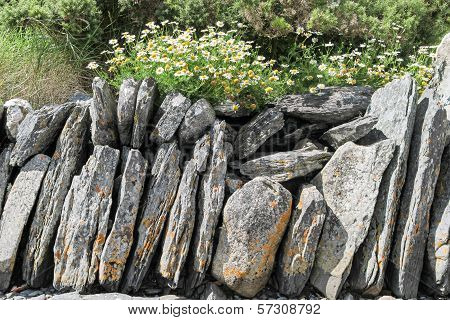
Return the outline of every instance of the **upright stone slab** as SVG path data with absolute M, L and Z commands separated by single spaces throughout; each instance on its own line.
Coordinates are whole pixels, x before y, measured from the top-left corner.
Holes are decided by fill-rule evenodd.
M 440 95 L 440 99 L 444 106 L 447 112 L 447 122 L 448 124 L 446 145 L 450 145 L 450 33 L 448 33 L 442 40 L 436 51 L 436 69 L 434 78 L 429 86 L 433 86 L 437 89 L 437 94 Z
M 69 103 L 58 106 L 45 106 L 26 115 L 26 116 L 20 124 L 18 128 L 15 145 L 11 155 L 10 164 L 13 166 L 22 166 L 28 158 L 44 151 L 55 141 L 75 105 L 74 103 Z
M 321 172 L 311 181 L 323 195 L 327 206 L 327 217 L 325 221 L 321 238 L 316 253 L 316 257 L 309 282 L 329 299 L 336 299 L 351 270 L 354 255 L 366 237 L 374 210 L 383 174 L 393 156 L 395 144 L 390 140 L 385 140 L 369 146 L 358 146 L 350 141 L 339 148 Z
M 70 187 L 71 182 L 74 176 L 82 166 L 85 159 L 85 149 L 87 141 L 87 131 L 89 128 L 89 111 L 87 107 L 77 106 L 73 110 L 61 133 L 47 173 L 42 185 L 36 210 L 32 222 L 23 260 L 22 273 L 23 278 L 30 286 L 38 288 L 47 284 L 51 277 L 50 275 L 53 265 L 53 240 L 56 235 L 62 212 L 64 201 Z
M 290 95 L 283 97 L 276 102 L 276 106 L 284 113 L 290 116 L 313 122 L 336 123 L 342 123 L 351 120 L 359 115 L 364 114 L 370 103 L 370 99 L 373 92 L 370 87 L 328 87 L 316 94 L 309 93 L 298 95 Z
M 92 120 L 91 129 L 92 141 L 94 145 L 107 145 L 111 147 L 117 147 L 118 137 L 115 112 L 116 108 L 116 102 L 111 88 L 106 80 L 95 77 L 92 84 L 93 95 L 93 99 L 90 105 L 90 115 Z
M 225 151 L 225 143 L 224 138 L 226 125 L 225 121 L 218 121 L 217 119 L 211 132 L 212 140 L 211 153 L 209 157 L 208 166 L 206 172 L 202 178 L 200 186 L 197 219 L 197 224 L 194 233 L 194 239 L 191 251 L 191 261 L 189 265 L 188 277 L 186 287 L 188 294 L 191 294 L 195 288 L 201 284 L 210 265 L 212 259 L 212 255 L 214 236 L 222 209 L 225 195 L 225 179 L 227 168 L 227 161 Z
M 122 145 L 129 146 L 131 143 L 132 132 L 133 128 L 133 124 L 135 116 L 136 104 L 140 82 L 130 78 L 123 81 L 120 87 L 118 100 L 116 113 L 117 115 L 117 125 L 120 141 Z
M 297 205 L 293 210 L 286 234 L 281 244 L 276 265 L 275 275 L 277 282 L 279 292 L 290 297 L 295 297 L 300 295 L 309 278 L 315 257 L 315 253 L 326 216 L 326 204 L 323 197 L 314 185 L 301 185 L 299 192 L 299 200 Z
M 200 99 L 191 106 L 187 112 L 180 127 L 179 133 L 180 143 L 184 144 L 189 143 L 195 143 L 200 136 L 206 131 L 206 129 L 214 124 L 216 118 L 214 109 L 211 106 L 205 99 Z
M 7 199 L 0 222 L 0 291 L 5 291 L 9 286 L 15 263 L 17 252 L 22 236 L 23 231 L 36 201 L 41 184 L 51 159 L 45 155 L 39 154 L 30 159 L 21 170 L 15 181 Z
M 95 146 L 93 153 L 83 168 L 80 175 L 74 177 L 64 203 L 61 219 L 54 247 L 54 259 L 55 263 L 53 285 L 57 290 L 72 289 L 79 291 L 84 291 L 95 282 L 102 250 L 105 242 L 108 222 L 112 201 L 112 194 L 115 173 L 119 160 L 119 151 L 107 146 Z
M 169 142 L 175 134 L 191 104 L 190 100 L 179 93 L 172 93 L 174 94 L 167 95 L 160 108 L 164 112 L 159 119 L 154 129 L 151 134 L 150 139 L 154 142 L 158 143 L 162 143 Z
M 11 141 L 15 141 L 20 123 L 21 123 L 27 114 L 33 111 L 31 105 L 28 101 L 21 99 L 13 99 L 8 101 L 3 105 L 6 110 L 5 115 L 6 116 L 5 125 L 5 130 L 9 140 Z
M 269 279 L 274 264 L 276 253 L 290 218 L 292 205 L 292 197 L 289 191 L 278 183 L 264 177 L 258 177 L 247 183 L 243 187 L 232 194 L 225 206 L 223 216 L 223 223 L 220 233 L 218 246 L 214 258 L 212 268 L 212 275 L 218 280 L 239 294 L 250 298 L 255 296 L 266 284 Z
M 283 128 L 284 124 L 284 114 L 275 108 L 269 108 L 260 113 L 246 124 L 240 128 L 234 147 L 236 153 L 240 159 L 244 159 L 256 152 L 261 145 L 277 132 Z
M 141 197 L 143 192 L 145 179 L 147 170 L 147 161 L 138 150 L 132 150 L 129 151 L 120 186 L 120 192 L 118 198 L 118 204 L 112 229 L 107 239 L 100 259 L 99 274 L 99 280 L 101 285 L 109 291 L 118 291 L 120 282 L 133 241 L 133 235 L 135 223 L 138 212 Z
M 367 115 L 376 116 L 379 120 L 375 126 L 373 134 L 363 138 L 363 142 L 372 142 L 384 137 L 391 139 L 395 144 L 395 152 L 391 162 L 384 173 L 373 217 L 369 229 L 368 235 L 356 254 L 349 281 L 352 289 L 366 295 L 377 296 L 383 288 L 386 270 L 392 243 L 392 238 L 396 222 L 401 193 L 405 180 L 407 164 L 417 105 L 416 83 L 412 77 L 408 75 L 403 78 L 392 82 L 374 93 L 370 107 L 367 111 Z
M 388 272 L 388 279 L 389 287 L 396 296 L 404 298 L 415 298 L 417 294 L 423 262 L 429 226 L 429 216 L 434 194 L 437 179 L 439 174 L 440 162 L 445 145 L 447 129 L 447 116 L 437 91 L 432 87 L 425 91 L 418 103 L 409 157 L 405 184 L 403 188 L 399 212 Z
M 144 196 L 145 204 L 137 230 L 137 238 L 135 241 L 135 246 L 131 254 L 122 285 L 122 291 L 126 293 L 132 291 L 137 293 L 147 273 L 160 239 L 166 219 L 169 214 L 175 198 L 181 173 L 179 166 L 181 154 L 175 142 L 163 144 L 160 146 L 154 163 L 151 172 L 151 177 L 147 192 Z
M 150 119 L 154 112 L 154 103 L 156 95 L 156 82 L 152 79 L 144 79 L 141 83 L 137 95 L 135 113 L 133 120 L 133 126 L 131 142 L 131 146 L 136 149 L 140 148 L 144 142 L 145 136 Z
M 2 213 L 3 203 L 5 198 L 6 192 L 8 186 L 8 182 L 10 178 L 11 172 L 11 166 L 9 165 L 10 161 L 11 151 L 12 153 L 13 145 L 11 144 L 5 147 L 5 149 L 1 151 L 0 156 L 0 219 L 2 215 Z

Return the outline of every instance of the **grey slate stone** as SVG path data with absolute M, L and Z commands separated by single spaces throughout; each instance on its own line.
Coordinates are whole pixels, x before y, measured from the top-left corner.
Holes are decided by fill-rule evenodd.
M 160 108 L 164 112 L 158 121 L 154 129 L 151 134 L 150 139 L 154 142 L 159 144 L 169 142 L 175 134 L 191 104 L 190 100 L 179 93 L 174 93 L 166 96 Z
M 74 103 L 68 103 L 60 106 L 45 106 L 38 110 L 28 113 L 19 126 L 16 138 L 16 143 L 12 152 L 10 162 L 11 166 L 22 166 L 28 158 L 44 151 L 56 140 L 57 136 L 64 125 L 72 110 L 75 105 Z
M 152 168 L 150 181 L 147 192 L 144 195 L 145 202 L 137 230 L 137 238 L 135 242 L 135 248 L 131 251 L 131 255 L 129 259 L 129 264 L 126 269 L 121 290 L 126 293 L 132 291 L 137 293 L 148 271 L 161 236 L 168 215 L 174 202 L 181 173 L 179 166 L 181 154 L 175 142 L 163 144 L 160 146 L 154 163 Z
M 392 243 L 392 239 L 402 190 L 405 180 L 407 164 L 417 105 L 416 83 L 412 77 L 408 75 L 401 79 L 395 80 L 374 93 L 370 107 L 367 111 L 367 115 L 372 115 L 379 118 L 374 130 L 374 136 L 369 135 L 361 140 L 370 143 L 380 138 L 386 137 L 394 141 L 396 149 L 392 160 L 383 176 L 375 209 L 369 229 L 368 235 L 356 254 L 349 279 L 350 287 L 354 290 L 367 295 L 375 296 L 379 294 L 384 284 L 385 275 Z
M 394 142 L 390 140 L 385 140 L 369 146 L 359 146 L 349 141 L 339 148 L 321 172 L 311 181 L 323 195 L 327 206 L 327 214 L 322 233 L 316 253 L 316 257 L 310 278 L 310 283 L 330 300 L 337 298 L 350 272 L 354 255 L 365 238 L 367 234 L 375 206 L 383 174 L 394 154 Z
M 95 146 L 94 151 L 83 168 L 80 175 L 74 177 L 64 203 L 61 219 L 54 246 L 54 260 L 55 264 L 54 271 L 53 285 L 56 290 L 71 289 L 79 291 L 85 291 L 96 281 L 100 258 L 106 238 L 107 228 L 112 201 L 112 195 L 115 171 L 119 161 L 119 151 L 107 146 Z
M 26 163 L 15 180 L 4 207 L 0 222 L 0 291 L 5 291 L 9 286 L 16 259 L 17 253 L 24 229 L 33 208 L 38 195 L 42 180 L 44 177 L 50 162 L 50 158 L 41 154 L 36 155 Z
M 191 247 L 191 263 L 189 263 L 189 269 L 186 287 L 188 294 L 191 294 L 195 288 L 201 284 L 210 265 L 212 259 L 212 255 L 214 236 L 222 209 L 225 195 L 225 177 L 227 169 L 227 161 L 224 146 L 224 141 L 226 122 L 217 120 L 211 130 L 212 141 L 211 144 L 211 151 L 208 162 L 208 166 L 202 178 L 199 189 L 197 221 L 193 237 L 193 243 Z
M 244 175 L 254 178 L 260 176 L 266 176 L 276 181 L 280 182 L 287 181 L 294 178 L 305 176 L 315 171 L 322 169 L 325 164 L 331 157 L 332 153 L 320 150 L 300 150 L 302 149 L 285 152 L 281 152 L 248 161 L 241 165 L 240 172 Z
M 447 126 L 447 116 L 444 108 L 435 89 L 432 87 L 425 90 L 418 103 L 408 163 L 406 178 L 400 202 L 400 207 L 388 271 L 388 284 L 395 296 L 403 298 L 415 298 L 417 294 L 423 262 L 429 225 L 429 215 L 432 203 L 437 179 L 439 174 L 440 162 L 445 145 Z
M 191 106 L 187 112 L 180 126 L 179 132 L 180 144 L 195 143 L 200 136 L 205 132 L 207 128 L 213 125 L 216 118 L 214 109 L 211 106 L 205 99 L 200 99 Z
M 13 99 L 8 101 L 4 104 L 6 120 L 5 121 L 5 130 L 9 140 L 11 141 L 15 141 L 20 123 L 21 123 L 27 114 L 33 111 L 31 105 L 28 101 L 21 99 Z
M 224 207 L 223 222 L 219 237 L 219 243 L 213 261 L 211 273 L 216 279 L 244 297 L 253 297 L 266 285 L 272 271 L 277 250 L 289 221 L 292 205 L 292 197 L 289 191 L 279 184 L 265 177 L 258 177 L 247 183 L 239 190 L 232 194 Z
M 214 283 L 209 282 L 206 286 L 202 294 L 201 299 L 202 300 L 227 300 L 227 296 L 225 294 L 220 288 L 219 286 Z
M 307 184 L 301 186 L 299 192 L 299 200 L 297 206 L 293 210 L 286 234 L 280 246 L 275 273 L 279 292 L 284 295 L 291 297 L 299 296 L 308 280 L 313 266 L 316 250 L 327 213 L 326 208 L 326 204 L 323 197 L 315 186 Z
M 231 101 L 227 100 L 223 102 L 215 105 L 214 104 L 213 108 L 217 116 L 236 118 L 250 116 L 253 112 L 253 111 L 247 108 L 239 106 L 236 110 L 235 108 L 236 104 Z
M 107 238 L 100 258 L 99 273 L 99 282 L 107 291 L 118 291 L 120 283 L 131 248 L 133 241 L 133 234 L 141 197 L 143 192 L 147 169 L 147 161 L 138 150 L 133 149 L 129 151 L 124 171 L 123 170 L 118 199 L 118 204 L 112 229 Z
M 274 108 L 268 108 L 253 118 L 245 125 L 240 128 L 234 145 L 235 151 L 239 158 L 243 159 L 255 153 L 261 145 L 284 126 L 284 118 L 283 113 Z
M 325 123 L 316 123 L 310 124 L 304 123 L 294 130 L 293 131 L 289 130 L 281 137 L 275 139 L 274 142 L 276 145 L 284 147 L 290 147 L 296 144 L 301 140 L 308 138 L 313 138 L 321 135 L 324 131 L 328 129 L 330 125 Z M 288 129 L 285 124 L 285 130 Z
M 73 177 L 83 165 L 85 148 L 87 143 L 87 139 L 89 124 L 89 112 L 87 107 L 76 106 L 73 110 L 62 131 L 58 139 L 56 149 L 54 153 L 46 175 L 43 182 L 29 234 L 24 255 L 22 269 L 22 274 L 23 278 L 30 286 L 38 288 L 44 286 L 49 279 L 49 274 L 53 265 L 53 239 L 55 238 L 60 220 L 64 201 L 69 189 Z
M 9 165 L 10 161 L 11 151 L 12 153 L 13 145 L 11 144 L 5 147 L 5 149 L 1 151 L 0 156 L 0 219 L 3 206 L 4 199 L 6 199 L 6 191 L 8 187 L 8 183 L 10 178 L 11 172 L 11 166 Z
M 152 79 L 144 79 L 141 83 L 137 95 L 135 114 L 133 120 L 133 129 L 131 141 L 131 145 L 133 148 L 138 149 L 142 146 L 144 142 L 145 136 L 150 119 L 154 113 L 154 102 L 156 97 L 157 89 L 155 81 Z
M 120 140 L 121 144 L 126 146 L 130 146 L 134 120 L 135 114 L 136 104 L 137 98 L 140 82 L 130 78 L 123 81 L 120 87 L 118 100 L 116 112 L 117 116 L 117 126 Z
M 118 142 L 118 136 L 116 118 L 116 102 L 111 88 L 105 80 L 97 77 L 93 79 L 92 87 L 93 93 L 93 99 L 91 104 L 90 102 L 90 115 L 92 120 L 91 129 L 92 141 L 94 145 L 107 145 L 111 147 L 116 147 Z
M 241 188 L 247 182 L 245 181 L 240 176 L 239 178 L 236 174 L 229 172 L 226 175 L 225 180 L 226 192 L 229 196 Z
M 305 138 L 300 140 L 295 144 L 294 149 L 295 150 L 322 150 L 327 151 L 327 148 L 320 143 L 311 139 L 307 138 Z
M 371 88 L 355 86 L 356 87 L 328 87 L 316 94 L 309 93 L 298 95 L 290 95 L 283 97 L 277 101 L 275 105 L 285 114 L 312 122 L 321 122 L 333 124 L 345 122 L 354 118 L 359 115 L 364 114 L 370 103 L 370 99 L 373 92 Z
M 325 141 L 329 144 L 335 149 L 336 149 L 345 143 L 350 141 L 354 142 L 368 134 L 376 124 L 378 119 L 376 117 L 369 115 L 357 118 L 356 119 L 338 126 L 334 127 L 327 131 L 322 135 L 321 140 Z

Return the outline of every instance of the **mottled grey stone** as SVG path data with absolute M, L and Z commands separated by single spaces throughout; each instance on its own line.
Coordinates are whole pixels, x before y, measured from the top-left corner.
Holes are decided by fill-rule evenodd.
M 266 176 L 278 182 L 287 181 L 294 178 L 305 176 L 315 171 L 322 169 L 325 164 L 331 157 L 332 153 L 320 150 L 292 150 L 294 151 L 281 152 L 255 159 L 242 164 L 240 170 L 241 174 L 254 178 L 258 176 Z
M 187 112 L 180 126 L 179 133 L 180 143 L 184 144 L 187 143 L 193 143 L 205 132 L 208 127 L 212 126 L 216 118 L 214 109 L 212 109 L 211 105 L 204 99 L 200 99 L 191 106 Z
M 44 177 L 51 159 L 43 154 L 38 154 L 26 163 L 15 180 L 4 207 L 0 222 L 0 291 L 4 291 L 8 289 L 13 271 L 17 253 L 24 229 L 36 201 L 42 181 Z
M 92 120 L 91 129 L 92 141 L 94 145 L 107 145 L 111 147 L 116 147 L 118 142 L 118 136 L 116 124 L 116 102 L 111 88 L 106 80 L 95 77 L 92 84 L 93 95 L 93 99 L 90 105 L 90 115 Z
M 239 158 L 243 159 L 255 153 L 264 142 L 281 129 L 284 127 L 284 118 L 283 113 L 274 108 L 268 108 L 256 116 L 245 125 L 240 128 L 234 145 L 235 151 Z
M 138 92 L 140 86 L 140 82 L 130 78 L 123 81 L 120 87 L 118 100 L 116 112 L 117 116 L 117 126 L 120 140 L 121 144 L 126 146 L 130 146 L 134 120 L 135 114 L 136 104 Z
M 370 107 L 367 111 L 367 115 L 378 117 L 378 121 L 372 133 L 360 141 L 370 143 L 379 139 L 390 138 L 395 144 L 395 150 L 393 158 L 383 175 L 379 193 L 369 230 L 368 235 L 356 254 L 349 279 L 350 286 L 354 290 L 367 295 L 375 296 L 379 294 L 384 284 L 384 280 L 389 257 L 401 193 L 405 180 L 408 157 L 417 106 L 416 84 L 412 77 L 408 75 L 403 78 L 392 82 L 374 93 Z
M 147 273 L 160 239 L 168 215 L 174 202 L 181 174 L 179 165 L 180 161 L 180 152 L 177 146 L 176 142 L 161 144 L 151 171 L 151 176 L 147 191 L 144 197 L 145 201 L 139 224 L 137 230 L 137 238 L 135 242 L 135 248 L 131 251 L 131 255 L 124 276 L 121 290 L 126 293 L 132 291 L 137 293 Z
M 119 161 L 119 151 L 106 146 L 95 146 L 93 154 L 84 166 L 80 175 L 74 177 L 63 206 L 60 223 L 55 242 L 54 251 L 54 272 L 53 285 L 57 290 L 72 289 L 79 291 L 84 291 L 96 281 L 100 258 L 106 238 L 107 228 L 112 201 L 112 195 L 115 171 Z
M 235 141 L 237 136 L 238 132 L 233 126 L 228 123 L 226 125 L 225 131 L 225 135 L 224 140 L 229 143 L 234 144 Z
M 352 119 L 359 115 L 364 114 L 370 103 L 370 99 L 373 92 L 371 88 L 355 86 L 356 87 L 328 87 L 316 94 L 309 93 L 298 95 L 290 95 L 283 97 L 276 102 L 276 106 L 278 106 L 282 112 L 288 115 L 313 122 L 336 123 L 342 123 Z
M 299 140 L 295 145 L 294 150 L 301 150 L 299 149 L 306 150 L 322 150 L 327 151 L 327 148 L 320 143 L 318 142 L 308 138 L 306 138 Z
M 239 178 L 236 174 L 228 172 L 226 175 L 225 181 L 226 191 L 228 195 L 231 195 L 232 194 L 241 188 L 247 182 L 245 181 L 240 176 Z
M 291 297 L 299 296 L 309 278 L 313 266 L 316 250 L 326 216 L 326 205 L 323 197 L 314 185 L 307 185 L 300 186 L 298 205 L 294 207 L 286 234 L 280 246 L 275 273 L 279 292 L 284 295 Z
M 224 117 L 230 117 L 234 118 L 245 117 L 250 116 L 253 112 L 253 110 L 240 106 L 235 103 L 231 101 L 227 100 L 222 103 L 217 104 L 212 107 L 215 111 L 216 115 Z
M 223 222 L 219 237 L 219 243 L 213 261 L 211 274 L 218 280 L 239 294 L 246 297 L 254 297 L 266 284 L 269 279 L 273 267 L 277 249 L 281 241 L 291 215 L 292 199 L 291 193 L 281 185 L 265 177 L 258 177 L 247 183 L 239 190 L 232 194 L 224 207 Z
M 193 244 L 191 250 L 191 260 L 186 287 L 189 294 L 197 287 L 201 284 L 210 265 L 212 258 L 212 251 L 215 232 L 222 210 L 225 193 L 225 178 L 227 167 L 227 161 L 224 146 L 225 129 L 226 125 L 225 121 L 216 121 L 211 131 L 212 140 L 211 145 L 211 150 L 206 171 L 202 178 L 199 189 L 197 221 L 193 237 Z
M 314 138 L 319 136 L 323 134 L 323 132 L 329 128 L 329 124 L 323 123 L 303 124 L 299 126 L 295 125 L 288 125 L 293 121 L 286 121 L 284 130 L 286 131 L 282 136 L 274 139 L 274 143 L 279 146 L 284 147 L 290 147 L 294 145 L 300 141 L 306 138 Z M 293 126 L 294 130 L 290 130 L 288 126 Z
M 131 146 L 136 149 L 140 148 L 144 142 L 145 136 L 150 119 L 154 113 L 154 109 L 155 105 L 154 102 L 156 97 L 157 89 L 155 81 L 152 79 L 144 79 L 141 83 L 137 95 L 135 114 L 133 120 L 133 129 L 131 141 Z
M 442 158 L 439 177 L 436 185 L 434 198 L 431 210 L 430 219 L 430 228 L 427 241 L 427 249 L 424 262 L 424 269 L 422 273 L 422 282 L 430 292 L 436 294 L 444 296 L 449 295 L 450 291 L 450 195 L 450 146 L 444 150 Z
M 9 166 L 11 153 L 14 145 L 10 144 L 5 149 L 1 151 L 0 156 L 0 219 L 3 206 L 3 201 L 6 197 L 6 191 L 8 187 L 8 183 L 10 178 L 11 172 L 11 168 L 10 164 Z
M 112 229 L 107 239 L 102 253 L 100 258 L 99 275 L 99 281 L 102 286 L 109 291 L 117 291 L 119 287 L 128 256 L 130 252 L 133 241 L 133 234 L 141 197 L 143 192 L 147 169 L 147 161 L 138 150 L 131 150 L 129 152 L 124 171 L 123 170 L 118 200 L 118 204 Z
M 199 177 L 199 173 L 203 172 L 207 167 L 202 163 L 206 163 L 207 157 L 210 150 L 209 139 L 200 139 L 196 146 L 193 157 L 186 165 L 181 180 L 175 200 L 169 215 L 168 224 L 165 233 L 162 248 L 162 253 L 159 264 L 159 272 L 163 278 L 165 278 L 171 288 L 177 288 L 179 281 L 189 250 L 192 235 L 194 227 L 196 207 L 196 199 Z M 208 142 L 206 145 L 204 141 Z
M 160 143 L 164 143 L 170 141 L 175 134 L 191 104 L 190 100 L 179 93 L 172 93 L 174 94 L 167 95 L 160 108 L 164 112 L 158 121 L 154 129 L 151 134 L 150 138 L 153 142 Z
M 447 136 L 446 145 L 450 145 L 450 33 L 448 33 L 442 40 L 436 51 L 436 67 L 435 74 L 430 86 L 435 88 L 436 94 L 440 96 L 439 100 L 441 101 L 443 105 L 447 112 Z
M 322 135 L 321 140 L 325 141 L 329 144 L 335 149 L 336 149 L 345 143 L 350 141 L 354 142 L 363 137 L 367 135 L 373 128 L 377 122 L 377 117 L 370 115 L 365 116 L 357 118 L 350 122 L 334 127 L 327 131 Z
M 394 154 L 394 142 L 390 140 L 385 140 L 369 146 L 359 146 L 349 141 L 339 148 L 321 172 L 311 181 L 323 195 L 327 206 L 327 215 L 316 252 L 316 257 L 310 278 L 311 284 L 329 299 L 336 299 L 350 272 L 354 255 L 365 238 L 367 234 L 375 206 L 383 174 Z
M 58 139 L 56 148 L 42 185 L 37 206 L 30 229 L 23 260 L 22 271 L 23 278 L 30 286 L 38 288 L 44 286 L 50 277 L 49 275 L 53 265 L 53 239 L 55 238 L 60 220 L 64 201 L 70 187 L 71 181 L 74 176 L 82 166 L 85 159 L 84 151 L 87 141 L 87 133 L 89 126 L 89 112 L 87 107 L 75 107 L 64 127 Z
M 415 298 L 417 294 L 423 263 L 429 225 L 429 216 L 440 167 L 440 162 L 445 145 L 445 141 L 447 130 L 447 115 L 436 89 L 431 85 L 423 94 L 418 103 L 410 149 L 405 183 L 402 191 L 399 214 L 397 220 L 387 277 L 389 286 L 396 297 L 407 298 Z
M 210 283 L 207 283 L 201 297 L 201 300 L 227 300 L 227 296 L 225 294 L 220 288 L 219 286 L 214 283 L 208 282 Z
M 21 99 L 14 99 L 7 101 L 4 105 L 6 112 L 5 130 L 9 140 L 11 141 L 15 141 L 20 123 L 21 123 L 27 114 L 33 111 L 31 105 L 28 101 Z
M 75 104 L 71 103 L 67 103 L 60 106 L 46 106 L 32 112 L 28 113 L 19 126 L 16 138 L 16 142 L 11 155 L 10 164 L 13 166 L 22 166 L 28 158 L 46 150 L 55 140 L 60 131 L 63 127 Z

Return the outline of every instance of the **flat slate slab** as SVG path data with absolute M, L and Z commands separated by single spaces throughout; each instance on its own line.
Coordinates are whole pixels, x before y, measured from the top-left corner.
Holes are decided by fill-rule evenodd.
M 136 103 L 135 113 L 133 119 L 133 127 L 131 141 L 131 146 L 136 149 L 138 149 L 143 145 L 148 124 L 149 124 L 150 120 L 154 113 L 155 106 L 154 102 L 156 97 L 157 92 L 156 83 L 153 79 L 144 79 L 141 83 L 137 94 Z
M 130 146 L 135 115 L 137 97 L 140 86 L 140 82 L 130 78 L 123 81 L 120 87 L 118 101 L 116 110 L 117 120 L 117 126 L 121 145 Z
M 0 156 L 0 219 L 3 206 L 3 204 L 6 194 L 11 173 L 10 158 L 13 147 L 12 143 L 11 145 L 6 146 L 6 148 L 1 151 Z

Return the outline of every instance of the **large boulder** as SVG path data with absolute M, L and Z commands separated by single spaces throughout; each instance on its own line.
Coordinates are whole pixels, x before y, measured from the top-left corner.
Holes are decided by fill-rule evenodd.
M 211 106 L 205 99 L 200 99 L 191 106 L 187 112 L 180 127 L 179 132 L 180 143 L 184 144 L 189 143 L 195 143 L 200 136 L 206 131 L 206 129 L 214 124 L 216 118 L 214 109 Z
M 133 234 L 141 197 L 143 192 L 147 169 L 147 161 L 138 150 L 129 150 L 126 162 L 122 175 L 118 200 L 117 209 L 115 213 L 113 226 L 106 240 L 104 248 L 100 258 L 99 275 L 99 281 L 102 286 L 109 291 L 118 291 L 120 282 L 133 241 Z
M 284 120 L 283 113 L 274 108 L 269 108 L 255 116 L 250 122 L 249 122 L 240 128 L 234 145 L 235 151 L 239 158 L 242 159 L 246 158 L 255 153 L 261 145 L 284 126 Z
M 349 281 L 352 289 L 365 294 L 375 296 L 382 290 L 391 247 L 393 234 L 402 190 L 405 180 L 407 164 L 417 105 L 416 83 L 412 77 L 408 75 L 403 78 L 392 82 L 374 93 L 367 115 L 378 117 L 378 121 L 372 133 L 361 140 L 367 144 L 386 137 L 394 141 L 396 150 L 390 164 L 384 173 L 373 217 L 369 229 L 368 235 L 356 254 Z
M 394 154 L 394 143 L 390 139 L 368 146 L 358 146 L 350 141 L 339 148 L 321 172 L 311 181 L 323 195 L 327 206 L 327 217 L 325 221 L 321 238 L 316 253 L 316 257 L 310 279 L 311 284 L 328 298 L 333 299 L 337 298 L 350 272 L 354 255 L 365 238 L 367 234 L 375 206 L 383 174 Z
M 292 297 L 299 296 L 308 280 L 312 269 L 315 257 L 315 253 L 326 216 L 326 205 L 323 197 L 315 186 L 306 184 L 300 187 L 298 205 L 293 210 L 287 231 L 279 250 L 275 274 L 279 292 L 284 295 Z
M 70 188 L 64 202 L 61 219 L 54 246 L 54 270 L 53 285 L 57 290 L 72 289 L 79 291 L 84 291 L 96 281 L 101 252 L 105 242 L 111 206 L 115 172 L 119 161 L 119 151 L 107 146 L 95 146 L 94 151 L 83 168 L 80 175 L 74 177 Z
M 370 99 L 373 92 L 369 87 L 330 87 L 323 90 L 316 94 L 311 93 L 296 95 L 290 95 L 283 97 L 276 102 L 276 106 L 278 106 L 282 112 L 290 116 L 313 122 L 321 122 L 334 124 L 338 123 L 342 123 L 352 119 L 359 115 L 364 114 L 370 103 Z
M 49 271 L 53 265 L 53 240 L 56 234 L 60 220 L 65 198 L 69 190 L 72 179 L 82 166 L 85 160 L 85 151 L 89 126 L 89 112 L 88 108 L 79 106 L 74 108 L 61 133 L 48 170 L 42 185 L 37 206 L 32 222 L 27 242 L 23 259 L 22 271 L 23 279 L 31 286 L 39 288 L 45 285 L 50 280 Z
M 174 202 L 181 174 L 179 165 L 181 153 L 177 146 L 176 142 L 162 144 L 159 148 L 152 168 L 150 181 L 146 192 L 143 197 L 145 202 L 137 229 L 137 237 L 135 241 L 135 246 L 131 253 L 122 283 L 121 290 L 126 293 L 131 291 L 136 292 L 140 289 L 142 283 L 148 271 L 161 236 L 168 215 Z
M 6 110 L 6 115 L 5 128 L 7 136 L 10 141 L 15 141 L 20 123 L 21 123 L 27 114 L 33 111 L 31 105 L 28 101 L 21 99 L 13 99 L 8 101 L 3 105 Z
M 144 79 L 141 83 L 137 95 L 135 112 L 133 120 L 133 128 L 132 132 L 131 145 L 133 148 L 138 149 L 142 146 L 144 142 L 145 136 L 150 119 L 154 113 L 154 109 L 155 107 L 154 103 L 156 96 L 157 91 L 156 86 L 156 82 L 152 79 Z
M 10 158 L 13 147 L 12 143 L 5 148 L 5 149 L 1 151 L 0 156 L 0 219 L 3 206 L 3 201 L 4 201 L 8 185 L 8 183 L 11 173 Z
M 24 230 L 37 198 L 41 184 L 50 162 L 50 158 L 39 153 L 26 163 L 15 180 L 4 207 L 0 222 L 0 291 L 5 291 L 9 286 L 22 236 Z
M 120 141 L 122 145 L 130 146 L 132 133 L 135 114 L 136 104 L 138 92 L 140 86 L 140 82 L 130 78 L 131 79 L 125 79 L 122 83 L 119 90 L 119 94 L 116 112 L 117 116 L 117 125 Z
M 292 199 L 291 193 L 278 183 L 264 177 L 258 177 L 247 183 L 240 189 L 231 195 L 225 206 L 223 214 L 223 224 L 220 232 L 218 245 L 212 266 L 212 275 L 218 280 L 239 294 L 245 297 L 253 297 L 266 285 L 272 271 L 277 250 L 283 236 L 291 215 Z
M 22 166 L 28 158 L 44 151 L 55 141 L 70 114 L 71 111 L 75 105 L 74 103 L 69 103 L 58 106 L 45 106 L 40 109 L 34 111 L 27 114 L 25 118 L 19 125 L 16 137 L 16 143 L 12 152 L 10 162 L 11 166 Z
M 240 170 L 241 174 L 254 178 L 260 176 L 265 176 L 279 182 L 287 181 L 297 177 L 303 177 L 315 171 L 322 169 L 325 164 L 331 157 L 333 153 L 321 150 L 311 150 L 302 149 L 285 152 L 281 152 L 248 161 L 241 165 Z

